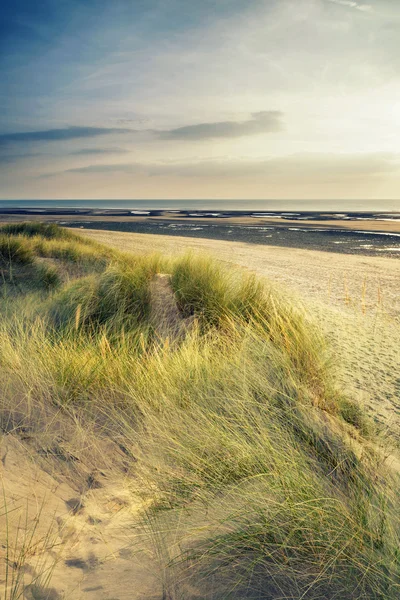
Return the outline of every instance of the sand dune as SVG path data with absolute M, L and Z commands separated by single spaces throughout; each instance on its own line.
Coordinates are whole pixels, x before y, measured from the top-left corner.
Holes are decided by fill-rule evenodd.
M 139 234 L 94 230 L 80 230 L 81 234 L 119 249 L 138 253 L 159 252 L 172 255 L 190 250 L 209 253 L 225 262 L 239 265 L 284 285 L 289 293 L 300 295 L 308 309 L 313 312 L 333 344 L 342 383 L 346 391 L 362 402 L 379 424 L 400 436 L 400 381 L 399 376 L 400 338 L 400 261 L 390 258 L 361 256 L 300 249 L 267 246 L 205 239 Z
M 95 446 L 96 453 L 90 443 L 89 432 L 82 432 L 79 445 L 54 408 L 54 417 L 45 431 L 32 432 L 25 426 L 22 439 L 14 435 L 12 418 L 0 441 L 0 480 L 3 486 L 8 522 L 3 519 L 0 526 L 0 536 L 5 539 L 8 533 L 19 548 L 30 538 L 25 584 L 35 580 L 35 574 L 43 571 L 43 565 L 49 565 L 50 591 L 39 580 L 24 597 L 33 600 L 37 598 L 86 600 L 155 600 L 163 597 L 157 558 L 153 549 L 143 544 L 143 532 L 138 524 L 138 500 L 132 488 L 132 478 L 124 470 L 124 454 L 116 444 Z M 139 253 L 159 252 L 164 255 L 181 253 L 188 250 L 212 254 L 220 260 L 254 271 L 285 287 L 287 294 L 300 297 L 331 340 L 342 384 L 348 394 L 362 402 L 376 421 L 392 436 L 400 436 L 400 390 L 399 367 L 400 343 L 400 301 L 399 296 L 400 260 L 350 255 L 204 239 L 86 230 L 79 234 L 125 251 Z M 4 581 L 7 562 L 5 546 L 0 549 L 3 568 L 0 572 L 0 583 Z M 40 451 L 29 454 L 29 447 Z
M 399 292 L 400 270 L 400 261 L 384 257 L 371 257 L 346 254 L 335 254 L 310 250 L 259 245 L 198 238 L 175 237 L 94 230 L 80 230 L 81 234 L 122 250 L 144 253 L 151 251 L 170 254 L 174 254 L 191 250 L 213 254 L 221 260 L 248 268 L 282 283 L 299 291 L 307 301 L 312 299 L 340 306 L 352 304 L 371 309 L 380 309 L 387 314 L 400 316 L 400 296 Z

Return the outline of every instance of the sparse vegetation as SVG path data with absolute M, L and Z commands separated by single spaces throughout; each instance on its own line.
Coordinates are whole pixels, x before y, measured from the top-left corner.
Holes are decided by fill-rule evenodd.
M 158 256 L 140 257 L 128 256 L 91 243 L 55 226 L 20 224 L 1 229 L 2 247 L 24 248 L 31 262 L 21 261 L 17 250 L 8 256 L 15 278 L 3 279 L 0 303 L 0 365 L 3 385 L 0 400 L 0 421 L 17 433 L 22 427 L 39 428 L 32 416 L 52 406 L 95 436 L 107 437 L 124 448 L 125 468 L 146 509 L 143 518 L 157 543 L 165 548 L 165 598 L 193 598 L 394 599 L 400 595 L 400 571 L 398 501 L 394 480 L 361 408 L 337 392 L 327 344 L 301 307 L 290 305 L 272 285 L 236 270 L 229 271 L 211 259 L 189 255 L 173 260 Z M 158 338 L 149 319 L 149 282 L 156 273 L 167 271 L 182 315 L 195 317 L 189 333 L 175 345 Z M 40 290 L 33 284 L 15 292 L 18 270 L 38 265 L 43 256 L 53 261 Z M 71 270 L 71 264 L 84 266 L 78 271 Z M 54 425 L 48 422 L 48 435 Z
M 38 535 L 39 525 L 45 510 L 44 504 L 38 506 L 35 516 L 30 524 L 28 516 L 28 506 L 10 509 L 7 504 L 5 492 L 3 487 L 0 503 L 0 519 L 5 522 L 5 535 L 1 546 L 4 551 L 4 564 L 0 564 L 0 600 L 19 600 L 23 598 L 44 599 L 51 598 L 49 584 L 56 561 L 54 551 L 51 560 L 47 553 L 55 548 L 56 530 L 55 524 L 51 518 L 43 535 Z M 10 515 L 18 510 L 17 527 L 11 532 Z

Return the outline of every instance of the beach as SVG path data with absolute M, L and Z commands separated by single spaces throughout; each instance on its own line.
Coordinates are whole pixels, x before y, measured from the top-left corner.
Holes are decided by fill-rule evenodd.
M 235 210 L 223 210 L 211 212 L 197 209 L 171 210 L 149 208 L 148 210 L 134 210 L 102 208 L 51 207 L 39 208 L 0 207 L 0 222 L 33 221 L 53 222 L 63 226 L 80 229 L 111 230 L 118 232 L 149 234 L 178 237 L 182 236 L 199 239 L 221 240 L 251 244 L 327 251 L 331 253 L 400 257 L 400 212 L 338 212 L 308 211 L 298 212 Z
M 169 254 L 177 254 L 188 250 L 211 253 L 221 260 L 248 268 L 297 290 L 308 300 L 312 299 L 340 305 L 357 303 L 369 309 L 380 307 L 390 315 L 400 315 L 400 300 L 398 292 L 398 283 L 400 276 L 400 264 L 396 259 L 380 256 L 339 255 L 321 251 L 261 245 L 210 239 L 176 236 L 140 234 L 101 230 L 80 230 L 80 234 L 123 250 L 144 253 L 151 251 Z

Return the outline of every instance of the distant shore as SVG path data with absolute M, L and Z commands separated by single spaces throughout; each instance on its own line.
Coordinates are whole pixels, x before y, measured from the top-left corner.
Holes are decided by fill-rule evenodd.
M 131 233 L 137 233 L 212 239 L 294 248 L 299 248 L 349 254 L 400 257 L 400 212 L 351 212 L 343 213 L 308 211 L 298 212 L 285 212 L 275 211 L 263 212 L 228 210 L 211 212 L 198 210 L 141 210 L 82 208 L 50 208 L 0 208 L 0 222 L 31 221 L 40 221 L 55 222 L 61 225 L 74 228 L 106 230 Z
M 353 229 L 367 228 L 382 231 L 400 232 L 400 211 L 364 211 L 350 212 L 312 211 L 288 212 L 284 211 L 222 210 L 209 211 L 188 209 L 184 210 L 164 210 L 158 209 L 138 210 L 98 208 L 77 208 L 73 207 L 57 208 L 0 207 L 0 221 L 21 220 L 57 220 L 61 218 L 68 220 L 89 220 L 102 221 L 141 222 L 161 220 L 207 222 L 214 223 L 221 222 L 233 224 L 266 223 L 278 224 L 283 227 L 296 223 L 306 227 L 330 227 Z

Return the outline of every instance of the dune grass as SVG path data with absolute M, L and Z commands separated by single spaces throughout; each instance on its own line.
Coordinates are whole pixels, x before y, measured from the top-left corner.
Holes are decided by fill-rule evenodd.
M 63 270 L 66 264 L 85 260 L 86 269 L 79 277 L 37 290 L 27 289 L 10 303 L 11 280 L 5 283 L 0 306 L 0 364 L 3 386 L 0 401 L 1 422 L 17 433 L 21 427 L 35 429 L 35 411 L 53 405 L 96 435 L 106 436 L 123 446 L 133 486 L 147 508 L 143 517 L 164 555 L 165 598 L 219 598 L 396 599 L 400 592 L 399 520 L 395 476 L 386 466 L 378 442 L 363 410 L 337 390 L 329 347 L 304 309 L 287 301 L 279 290 L 253 276 L 225 268 L 210 258 L 189 255 L 172 260 L 161 256 L 136 257 L 109 251 L 53 226 L 27 224 L 0 231 L 9 243 L 27 243 L 34 262 L 46 252 L 57 260 L 52 268 Z M 193 325 L 177 345 L 156 336 L 150 315 L 150 280 L 157 272 L 171 273 L 171 284 L 183 317 L 193 316 Z M 14 269 L 24 268 L 15 258 Z M 71 251 L 57 251 L 67 244 Z
M 56 562 L 54 549 L 56 545 L 56 525 L 50 518 L 50 523 L 43 536 L 38 534 L 39 524 L 45 513 L 45 506 L 43 502 L 39 507 L 33 519 L 29 519 L 29 508 L 20 506 L 8 507 L 4 488 L 3 487 L 0 502 L 0 518 L 5 520 L 5 537 L 2 541 L 2 547 L 5 551 L 5 557 L 4 565 L 0 565 L 0 600 L 18 600 L 29 597 L 40 600 L 50 598 L 49 589 L 49 584 Z M 15 538 L 11 536 L 11 519 L 16 511 L 18 516 L 16 518 L 17 526 L 13 531 Z M 49 552 L 51 557 L 49 561 Z
M 34 237 L 39 236 L 44 239 L 71 240 L 83 244 L 86 242 L 67 229 L 61 228 L 55 224 L 50 223 L 32 222 L 19 222 L 17 223 L 12 223 L 1 226 L 1 231 L 3 235 L 12 236 L 17 236 L 22 235 L 25 237 Z
M 15 238 L 1 234 L 0 239 L 0 263 L 2 268 L 8 267 L 11 263 L 22 265 L 31 264 L 34 259 L 34 255 L 30 246 L 24 239 Z

